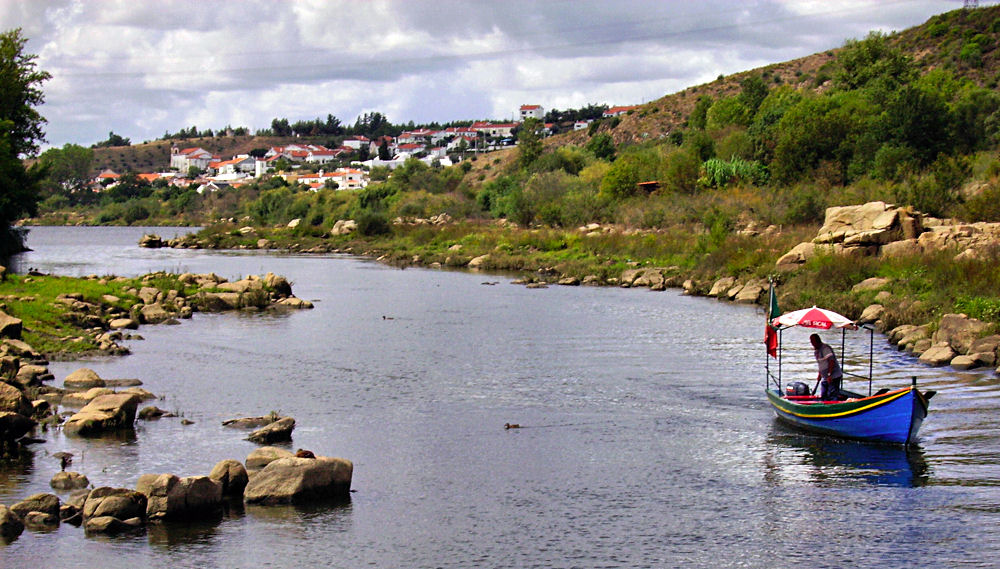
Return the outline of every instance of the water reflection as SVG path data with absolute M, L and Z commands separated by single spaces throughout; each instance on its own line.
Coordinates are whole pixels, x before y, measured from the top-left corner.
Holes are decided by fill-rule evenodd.
M 803 482 L 820 485 L 867 485 L 901 487 L 919 487 L 928 484 L 930 474 L 924 451 L 918 446 L 907 447 L 851 441 L 807 434 L 794 431 L 776 420 L 767 439 L 769 451 L 764 454 L 764 477 L 769 483 L 777 485 L 788 482 Z

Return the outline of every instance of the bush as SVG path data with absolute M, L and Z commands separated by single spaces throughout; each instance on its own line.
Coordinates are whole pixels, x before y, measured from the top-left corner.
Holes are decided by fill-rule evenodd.
M 382 213 L 369 210 L 364 210 L 356 219 L 358 233 L 364 236 L 373 236 L 389 234 L 392 230 L 387 217 Z
M 144 220 L 149 218 L 150 214 L 146 207 L 140 203 L 134 202 L 128 204 L 125 209 L 123 216 L 123 221 L 130 225 L 138 221 Z

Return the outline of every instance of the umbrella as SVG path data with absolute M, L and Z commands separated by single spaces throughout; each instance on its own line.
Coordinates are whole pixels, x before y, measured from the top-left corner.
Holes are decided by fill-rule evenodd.
M 774 326 L 783 326 L 787 327 L 798 326 L 823 329 L 838 328 L 856 328 L 856 325 L 849 319 L 844 316 L 832 311 L 813 306 L 813 307 L 799 310 L 787 313 L 778 317 L 773 320 Z

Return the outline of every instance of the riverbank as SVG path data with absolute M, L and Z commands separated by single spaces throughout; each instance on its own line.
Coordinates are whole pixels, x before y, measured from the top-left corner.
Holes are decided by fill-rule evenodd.
M 764 304 L 768 280 L 778 284 L 779 305 L 789 309 L 814 305 L 833 307 L 853 319 L 869 323 L 918 356 L 948 341 L 936 334 L 945 315 L 964 314 L 975 330 L 976 340 L 1000 332 L 1000 227 L 996 224 L 970 224 L 933 218 L 909 209 L 873 202 L 865 205 L 829 208 L 823 226 L 759 227 L 749 224 L 735 228 L 695 224 L 658 230 L 634 230 L 594 224 L 574 229 L 522 228 L 510 223 L 454 222 L 446 216 L 425 220 L 396 220 L 389 230 L 365 236 L 350 222 L 339 224 L 329 233 L 294 222 L 286 226 L 263 228 L 221 224 L 162 245 L 184 248 L 287 250 L 304 253 L 344 253 L 368 256 L 396 267 L 420 266 L 518 274 L 518 283 L 533 285 L 587 285 L 684 289 L 688 295 L 707 295 L 750 304 Z M 949 363 L 956 357 L 973 355 L 971 342 L 950 343 L 944 354 L 922 360 L 935 366 Z M 975 366 L 996 366 L 996 349 L 992 356 L 976 356 Z

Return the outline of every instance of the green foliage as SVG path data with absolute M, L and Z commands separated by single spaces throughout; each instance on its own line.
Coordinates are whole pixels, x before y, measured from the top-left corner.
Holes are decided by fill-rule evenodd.
M 739 126 L 744 127 L 750 125 L 751 115 L 750 110 L 746 107 L 741 96 L 736 96 L 723 98 L 716 101 L 708 110 L 705 125 L 705 130 L 717 131 L 728 126 Z
M 643 149 L 633 149 L 622 155 L 613 163 L 601 182 L 600 193 L 609 198 L 620 199 L 634 195 L 637 191 L 639 182 L 658 180 L 659 156 L 655 149 Z
M 872 173 L 875 178 L 887 181 L 899 181 L 916 170 L 918 162 L 912 149 L 904 145 L 887 144 L 880 147 L 875 154 Z
M 702 160 L 689 149 L 680 149 L 671 153 L 667 156 L 663 176 L 661 182 L 661 187 L 671 193 L 692 194 L 697 191 Z
M 543 126 L 537 118 L 528 118 L 521 124 L 517 134 L 518 154 L 518 159 L 521 167 L 526 169 L 536 160 L 541 156 L 543 149 L 540 135 L 538 131 Z
M 889 36 L 873 30 L 864 40 L 848 40 L 837 58 L 838 68 L 834 78 L 837 87 L 846 90 L 868 88 L 892 91 L 914 79 L 917 74 L 911 58 L 903 53 L 901 49 L 891 46 L 888 41 Z
M 615 159 L 616 149 L 612 137 L 606 133 L 601 133 L 590 138 L 585 147 L 587 151 L 591 152 L 596 158 L 611 161 Z
M 759 185 L 767 184 L 768 174 L 766 167 L 757 161 L 749 161 L 737 158 L 726 161 L 714 158 L 707 161 L 703 164 L 705 176 L 700 180 L 703 185 L 713 188 L 723 188 L 730 184 Z
M 989 222 L 1000 222 L 1000 186 L 993 184 L 984 189 L 980 193 L 969 198 L 963 203 L 960 209 L 960 214 L 961 218 L 972 222 L 984 221 Z
M 35 154 L 43 137 L 42 127 L 45 121 L 36 109 L 45 100 L 39 85 L 51 77 L 48 73 L 37 69 L 35 62 L 36 56 L 22 52 L 27 40 L 22 36 L 19 28 L 0 34 L 0 257 L 19 249 L 22 245 L 9 228 L 11 223 L 22 216 L 36 214 L 39 198 L 39 183 L 46 173 L 43 166 L 26 167 L 21 159 Z
M 697 130 L 704 130 L 706 127 L 708 112 L 713 103 L 712 98 L 706 95 L 702 95 L 697 100 L 688 121 L 690 128 Z
M 385 235 L 391 233 L 391 226 L 387 217 L 384 213 L 370 210 L 364 210 L 356 217 L 357 229 L 358 233 L 364 236 L 370 236 Z
M 560 170 L 572 175 L 576 175 L 587 165 L 590 160 L 584 151 L 577 147 L 573 146 L 563 146 L 549 153 L 544 154 L 532 163 L 529 169 L 530 172 L 548 172 Z M 594 138 L 608 136 L 605 134 L 601 134 Z
M 131 225 L 139 221 L 145 220 L 150 217 L 150 211 L 140 202 L 134 201 L 126 204 L 122 218 L 125 223 Z

